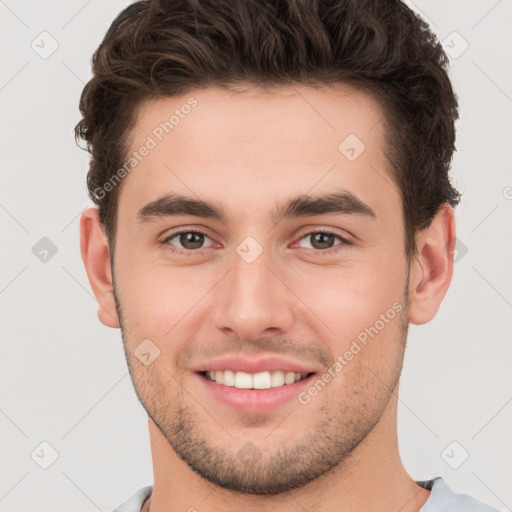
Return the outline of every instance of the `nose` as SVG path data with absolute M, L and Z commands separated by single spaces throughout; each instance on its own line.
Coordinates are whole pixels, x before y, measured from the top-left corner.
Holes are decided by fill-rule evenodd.
M 267 253 L 263 252 L 255 261 L 249 263 L 235 253 L 233 257 L 233 268 L 215 289 L 213 322 L 216 328 L 228 335 L 236 334 L 237 338 L 241 340 L 254 340 L 270 334 L 282 334 L 288 331 L 294 323 L 294 311 L 298 311 L 294 304 L 297 299 L 287 285 L 285 276 L 281 276 L 277 266 L 271 260 Z

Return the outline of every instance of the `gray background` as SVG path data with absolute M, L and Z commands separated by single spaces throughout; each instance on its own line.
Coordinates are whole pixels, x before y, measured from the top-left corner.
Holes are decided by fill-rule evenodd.
M 75 146 L 72 130 L 79 118 L 77 105 L 80 93 L 90 74 L 90 57 L 116 14 L 130 2 L 89 0 L 50 2 L 0 0 L 2 155 L 2 185 L 0 189 L 0 220 L 2 232 L 0 279 L 0 297 L 2 314 L 0 431 L 2 444 L 0 494 L 0 511 L 110 511 L 142 486 L 154 483 L 146 415 L 135 395 L 127 369 L 119 330 L 106 328 L 97 320 L 97 309 L 79 253 L 79 215 L 90 203 L 86 195 L 87 154 Z M 435 320 L 425 326 L 411 326 L 399 401 L 399 440 L 404 464 L 414 479 L 427 479 L 439 474 L 458 492 L 466 492 L 504 511 L 512 508 L 512 402 L 512 236 L 512 193 L 511 148 L 512 139 L 511 0 L 468 1 L 420 0 L 407 3 L 429 22 L 451 55 L 451 75 L 460 100 L 461 111 L 453 169 L 455 182 L 464 194 L 458 213 L 458 249 L 453 284 Z M 56 254 L 39 252 L 49 248 L 46 236 L 57 249 Z

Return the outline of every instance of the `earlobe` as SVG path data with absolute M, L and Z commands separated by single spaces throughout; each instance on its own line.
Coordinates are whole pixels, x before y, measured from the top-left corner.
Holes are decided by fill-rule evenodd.
M 435 216 L 430 225 L 417 236 L 417 255 L 411 265 L 411 270 L 409 282 L 409 297 L 410 301 L 409 314 L 409 321 L 414 324 L 425 324 L 434 318 L 449 287 L 453 272 L 453 253 L 455 245 L 455 217 L 453 209 L 448 205 L 443 205 Z
M 116 328 L 120 327 L 113 294 L 112 274 L 110 264 L 110 253 L 107 239 L 101 228 L 101 224 L 99 220 L 98 211 L 96 208 L 89 208 L 82 213 L 80 221 L 80 240 L 81 254 L 92 290 L 98 302 L 98 318 L 105 326 Z

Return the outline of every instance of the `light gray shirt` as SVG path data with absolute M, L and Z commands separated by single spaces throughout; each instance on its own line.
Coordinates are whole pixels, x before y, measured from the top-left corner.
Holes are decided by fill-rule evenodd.
M 429 498 L 419 512 L 499 512 L 498 510 L 482 503 L 465 494 L 453 493 L 441 477 L 437 477 L 429 481 L 420 481 L 416 483 L 421 486 L 431 491 Z M 124 503 L 115 509 L 113 512 L 140 512 L 143 504 L 152 492 L 153 486 L 149 485 L 140 489 L 135 493 Z

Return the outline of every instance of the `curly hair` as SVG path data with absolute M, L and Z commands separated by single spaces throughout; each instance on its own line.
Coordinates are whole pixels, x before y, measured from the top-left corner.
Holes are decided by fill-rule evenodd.
M 455 147 L 455 122 L 458 118 L 458 102 L 448 75 L 448 60 L 441 45 L 424 20 L 399 0 L 142 0 L 129 5 L 116 17 L 92 58 L 92 77 L 83 89 L 79 106 L 82 118 L 75 128 L 75 138 L 84 140 L 91 156 L 87 180 L 89 196 L 98 207 L 100 220 L 113 249 L 115 243 L 118 199 L 122 183 L 107 194 L 98 195 L 97 190 L 112 177 L 126 159 L 130 134 L 136 122 L 138 109 L 144 100 L 187 93 L 198 88 L 214 86 L 227 87 L 241 83 L 263 87 L 300 84 L 312 86 L 346 83 L 363 89 L 377 98 L 385 114 L 385 155 L 391 165 L 401 195 L 405 238 L 405 252 L 409 259 L 416 253 L 416 233 L 427 227 L 444 202 L 455 208 L 461 198 L 449 179 L 450 164 Z

